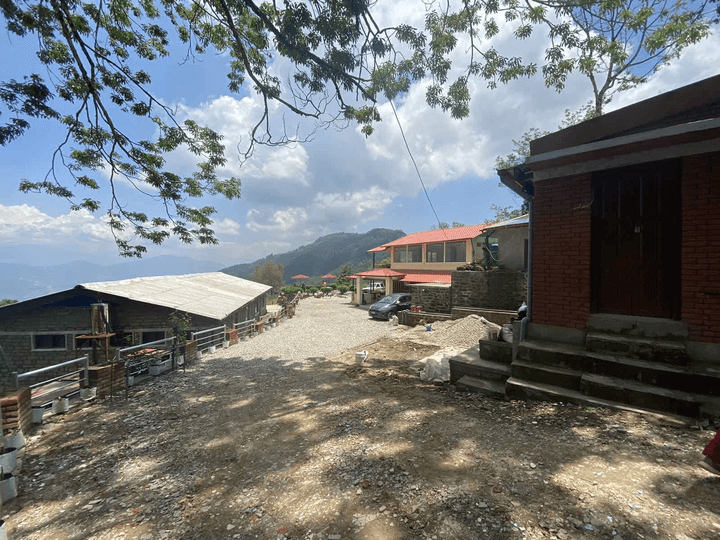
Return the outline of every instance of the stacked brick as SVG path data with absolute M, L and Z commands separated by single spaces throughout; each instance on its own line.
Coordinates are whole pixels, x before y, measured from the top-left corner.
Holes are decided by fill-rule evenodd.
M 710 342 L 720 342 L 720 330 L 715 321 L 716 315 L 720 310 L 720 215 L 717 211 L 720 207 L 720 152 L 686 157 L 683 164 L 682 193 L 683 237 L 682 246 L 682 320 L 689 325 L 689 339 L 693 341 Z
M 228 341 L 230 346 L 238 344 L 238 330 L 234 329 L 233 330 L 227 331 L 226 334 L 225 340 Z
M 196 341 L 188 340 L 184 342 L 185 348 L 185 360 L 186 364 L 191 364 L 196 360 L 197 352 L 197 345 Z
M 7 395 L 0 400 L 0 406 L 2 410 L 2 431 L 5 433 L 15 430 L 20 429 L 27 431 L 31 425 L 31 392 L 29 388 L 24 388 Z
M 125 390 L 126 381 L 125 380 L 125 365 L 121 363 L 116 363 L 99 366 L 91 366 L 89 369 L 89 386 L 97 388 L 97 396 L 102 398 L 110 396 L 111 390 L 115 393 Z

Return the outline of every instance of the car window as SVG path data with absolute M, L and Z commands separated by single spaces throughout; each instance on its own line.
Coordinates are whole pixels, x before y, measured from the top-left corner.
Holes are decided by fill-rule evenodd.
M 407 302 L 411 300 L 411 297 L 407 295 L 400 298 L 400 302 Z

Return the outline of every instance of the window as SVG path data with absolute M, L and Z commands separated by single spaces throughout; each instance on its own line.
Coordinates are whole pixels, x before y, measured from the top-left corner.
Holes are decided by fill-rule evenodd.
M 165 339 L 165 331 L 143 331 L 142 336 L 141 343 L 148 343 Z
M 426 250 L 426 256 L 427 262 L 444 262 L 444 244 L 440 243 L 434 244 L 428 244 Z
M 407 251 L 405 246 L 401 247 L 396 247 L 394 250 L 394 255 L 393 262 L 398 263 L 403 263 L 407 262 Z
M 446 244 L 446 256 L 445 258 L 446 262 L 465 262 L 466 258 L 466 242 L 453 242 Z
M 422 262 L 422 245 L 413 245 L 407 247 L 407 262 L 411 263 L 416 262 Z
M 33 350 L 57 350 L 59 349 L 66 350 L 66 338 L 65 334 L 38 334 L 33 336 Z

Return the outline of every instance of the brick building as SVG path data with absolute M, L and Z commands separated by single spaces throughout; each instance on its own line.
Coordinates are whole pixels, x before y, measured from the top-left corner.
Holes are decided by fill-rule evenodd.
M 272 287 L 217 272 L 186 275 L 149 277 L 110 282 L 81 284 L 72 289 L 13 304 L 0 308 L 0 384 L 7 388 L 11 381 L 12 372 L 22 373 L 82 356 L 91 351 L 90 341 L 77 338 L 91 333 L 91 304 L 107 303 L 109 331 L 115 334 L 110 340 L 110 355 L 114 353 L 114 348 L 150 342 L 172 336 L 169 317 L 176 310 L 190 315 L 192 330 L 200 330 L 252 319 L 266 313 L 266 294 Z
M 499 172 L 503 182 L 531 203 L 529 290 L 530 322 L 518 329 L 522 342 L 517 344 L 506 392 L 511 395 L 580 401 L 604 400 L 688 415 L 720 414 L 720 329 L 715 322 L 720 303 L 720 76 L 712 77 L 532 141 L 530 158 L 520 167 Z

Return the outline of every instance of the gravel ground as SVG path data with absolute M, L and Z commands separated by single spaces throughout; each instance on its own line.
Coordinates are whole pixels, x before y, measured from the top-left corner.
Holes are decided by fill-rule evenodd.
M 52 419 L 29 436 L 17 497 L 2 507 L 12 540 L 333 540 L 604 539 L 717 540 L 720 536 L 720 481 L 695 465 L 712 431 L 662 425 L 636 414 L 560 404 L 499 401 L 419 382 L 419 361 L 448 345 L 473 344 L 483 331 L 474 319 L 438 324 L 430 333 L 370 320 L 364 310 L 349 306 L 346 298 L 302 299 L 295 317 L 254 338 L 190 364 L 186 372 L 168 373 L 132 389 L 130 399 L 101 400 Z M 369 351 L 368 361 L 356 366 L 353 353 L 361 348 Z
M 269 329 L 257 337 L 241 341 L 237 346 L 217 352 L 216 356 L 221 358 L 236 357 L 245 359 L 258 358 L 276 358 L 286 361 L 301 362 L 310 358 L 315 359 L 336 355 L 338 352 L 376 341 L 381 338 L 405 331 L 405 327 L 393 326 L 389 322 L 370 318 L 367 314 L 367 307 L 351 306 L 350 295 L 318 298 L 308 297 L 299 302 L 295 318 L 285 319 L 279 327 Z

